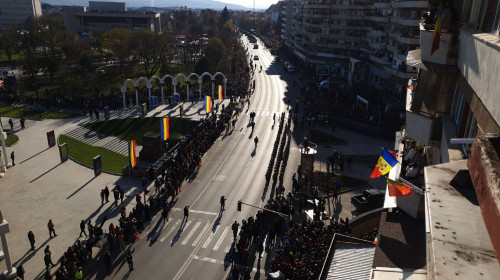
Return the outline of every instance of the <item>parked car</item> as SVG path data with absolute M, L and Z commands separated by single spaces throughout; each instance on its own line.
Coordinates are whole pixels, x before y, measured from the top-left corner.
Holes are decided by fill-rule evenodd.
M 253 46 L 254 49 L 258 49 L 258 44 L 254 44 L 254 48 Z
M 259 60 L 259 56 L 257 55 L 255 55 L 254 58 L 254 60 Z
M 385 192 L 382 191 L 377 189 L 371 188 L 364 191 L 363 194 L 357 195 L 351 197 L 351 203 L 359 210 L 367 211 L 370 210 L 381 207 L 383 206 L 385 198 Z

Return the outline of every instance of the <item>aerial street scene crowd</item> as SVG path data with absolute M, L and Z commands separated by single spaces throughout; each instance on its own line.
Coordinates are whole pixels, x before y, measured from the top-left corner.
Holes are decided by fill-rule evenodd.
M 55 0 L 0 1 L 0 280 L 169 279 L 291 279 L 295 280 L 492 279 L 500 278 L 500 218 L 499 185 L 500 117 L 497 83 L 500 64 L 500 2 L 493 0 L 462 1 L 440 0 L 283 0 L 243 2 L 193 1 L 69 1 L 65 4 Z

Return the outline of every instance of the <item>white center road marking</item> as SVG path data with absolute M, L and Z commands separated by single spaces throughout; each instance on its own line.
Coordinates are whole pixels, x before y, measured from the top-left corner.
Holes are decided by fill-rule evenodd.
M 164 242 L 165 239 L 174 231 L 176 227 L 180 224 L 181 220 L 177 220 L 177 221 L 170 229 L 160 240 L 160 242 Z
M 213 249 L 215 251 L 217 251 L 225 237 L 226 236 L 229 229 L 229 227 L 226 227 L 221 236 L 217 242 Z
M 181 245 L 183 245 L 187 244 L 187 243 L 201 223 L 202 222 L 197 222 L 194 226 L 190 231 L 189 233 L 181 243 Z

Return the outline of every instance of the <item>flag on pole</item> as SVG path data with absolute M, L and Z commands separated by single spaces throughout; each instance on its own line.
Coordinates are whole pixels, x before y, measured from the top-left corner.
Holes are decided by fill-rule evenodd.
M 435 51 L 437 51 L 439 48 L 441 36 L 441 26 L 442 20 L 441 16 L 439 16 L 436 21 L 435 26 L 432 44 L 431 51 L 431 55 L 433 55 Z
M 375 243 L 375 246 L 378 242 L 379 235 L 377 234 L 373 242 L 374 245 Z
M 387 182 L 388 186 L 389 196 L 402 196 L 410 194 L 411 190 L 409 187 L 404 184 L 400 182 L 394 181 L 386 177 Z
M 219 100 L 223 100 L 222 87 L 222 85 L 219 85 L 218 94 Z
M 378 161 L 371 175 L 370 174 L 370 178 L 374 178 L 382 176 L 388 173 L 398 162 L 396 158 L 397 157 L 395 153 L 384 148 L 381 156 L 380 156 Z
M 211 113 L 212 110 L 211 105 L 211 97 L 207 95 L 206 98 L 206 102 L 205 106 L 206 110 L 206 113 Z
M 169 137 L 169 118 L 167 117 L 161 119 L 161 136 L 164 141 L 168 139 Z
M 136 150 L 136 140 L 131 140 L 129 143 L 129 166 L 132 168 L 136 166 L 137 165 Z

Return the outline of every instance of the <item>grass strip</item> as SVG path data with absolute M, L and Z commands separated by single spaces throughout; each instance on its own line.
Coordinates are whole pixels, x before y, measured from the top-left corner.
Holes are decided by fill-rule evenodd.
M 80 115 L 69 113 L 61 112 L 45 111 L 34 109 L 29 108 L 17 107 L 2 106 L 0 109 L 0 115 L 6 117 L 10 117 L 19 118 L 23 117 L 27 119 L 35 120 L 46 119 L 61 119 L 72 118 Z
M 142 138 L 144 134 L 150 131 L 153 132 L 160 133 L 160 118 L 152 117 L 146 118 L 113 119 L 111 120 L 91 123 L 83 124 L 84 127 L 99 133 L 109 136 L 114 136 L 129 141 L 135 139 L 138 145 L 142 145 Z M 190 119 L 186 118 L 169 117 L 170 131 L 170 137 L 167 141 L 169 147 L 173 147 L 180 139 L 183 133 L 189 124 Z
M 98 155 L 101 155 L 102 170 L 111 173 L 119 175 L 123 174 L 122 173 L 122 168 L 128 164 L 128 157 L 111 151 L 101 147 L 97 147 L 89 145 L 69 137 L 65 135 L 59 135 L 59 144 L 67 143 L 69 155 L 72 159 L 80 163 L 93 168 L 93 158 Z
M 17 135 L 13 134 L 7 134 L 7 139 L 5 141 L 6 146 L 11 146 L 15 144 L 19 141 L 19 137 Z

